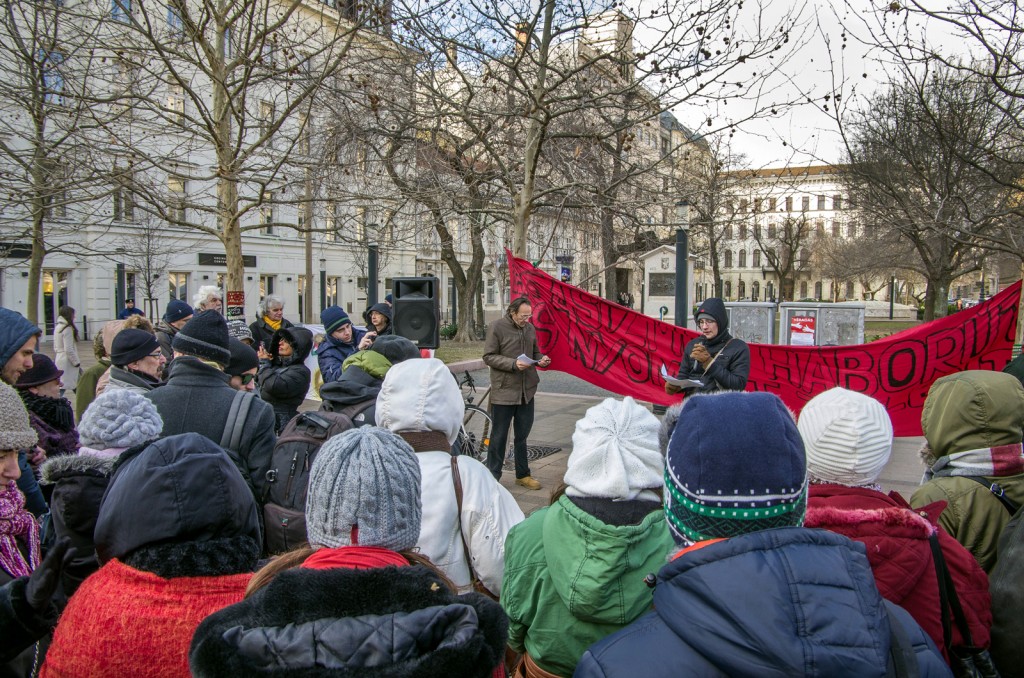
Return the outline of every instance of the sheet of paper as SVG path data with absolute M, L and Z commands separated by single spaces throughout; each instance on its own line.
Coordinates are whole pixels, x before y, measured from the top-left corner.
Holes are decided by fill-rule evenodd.
M 669 375 L 665 365 L 662 364 L 660 375 L 666 382 L 684 389 L 691 388 L 701 388 L 705 385 L 701 381 L 690 379 L 678 379 Z
M 529 357 L 524 353 L 517 357 L 517 360 L 530 365 L 534 365 L 540 362 Z

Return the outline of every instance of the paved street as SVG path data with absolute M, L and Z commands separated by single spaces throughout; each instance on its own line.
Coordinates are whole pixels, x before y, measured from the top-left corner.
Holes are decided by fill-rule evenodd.
M 543 484 L 543 490 L 531 491 L 514 484 L 514 473 L 505 471 L 501 482 L 513 494 L 526 514 L 549 503 L 550 492 L 561 483 L 572 446 L 572 436 L 576 421 L 583 417 L 587 409 L 606 397 L 619 397 L 569 374 L 548 370 L 542 376 L 535 411 L 535 424 L 530 439 L 531 444 L 560 447 L 561 451 L 532 463 L 531 468 L 534 477 Z M 918 458 L 918 452 L 923 443 L 923 438 L 897 438 L 891 460 L 880 478 L 885 491 L 896 490 L 908 498 L 918 484 L 924 469 Z M 460 379 L 468 369 L 477 385 L 481 397 L 489 385 L 488 372 L 480 360 L 450 365 Z M 87 368 L 96 363 L 90 342 L 79 342 L 78 349 L 83 368 Z M 302 409 L 316 409 L 320 403 L 307 400 Z M 52 356 L 52 345 L 48 342 L 42 346 L 42 350 Z

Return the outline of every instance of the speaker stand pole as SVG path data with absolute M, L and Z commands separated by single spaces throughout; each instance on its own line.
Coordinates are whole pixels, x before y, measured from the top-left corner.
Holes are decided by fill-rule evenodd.
M 368 247 L 368 271 L 367 294 L 368 309 L 378 303 L 378 245 L 371 243 Z

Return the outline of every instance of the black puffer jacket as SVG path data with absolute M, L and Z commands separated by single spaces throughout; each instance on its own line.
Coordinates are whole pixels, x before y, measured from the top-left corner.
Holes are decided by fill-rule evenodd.
M 719 298 L 709 298 L 699 306 L 696 316 L 702 313 L 710 314 L 717 321 L 719 333 L 710 341 L 701 335 L 687 343 L 681 357 L 678 378 L 701 380 L 705 385 L 695 392 L 710 393 L 720 391 L 741 391 L 745 389 L 750 369 L 750 350 L 745 342 L 728 333 L 729 319 L 724 303 Z M 697 344 L 704 344 L 714 360 L 706 370 L 700 363 L 689 356 Z M 696 391 L 688 390 L 688 394 Z
M 258 379 L 261 397 L 274 408 L 277 432 L 282 431 L 289 420 L 297 414 L 297 410 L 305 398 L 310 386 L 311 372 L 304 362 L 312 350 L 313 338 L 311 331 L 304 328 L 288 327 L 274 333 L 269 350 L 272 357 L 270 361 L 262 361 L 258 373 Z M 283 359 L 279 354 L 279 344 L 282 339 L 288 342 L 293 348 L 293 355 Z
M 380 391 L 383 380 L 371 375 L 357 365 L 351 365 L 342 374 L 340 380 L 323 385 L 320 392 L 322 402 L 321 411 L 336 412 L 365 403 L 352 418 L 354 426 L 375 425 L 375 410 L 376 398 Z
M 62 595 L 59 599 L 63 605 L 85 579 L 100 568 L 95 549 L 94 532 L 101 502 L 109 483 L 111 472 L 118 457 L 114 456 L 105 458 L 87 454 L 59 456 L 48 460 L 41 466 L 42 483 L 53 486 L 50 507 L 51 522 L 55 538 L 67 537 L 71 539 L 71 546 L 76 549 L 74 556 L 65 566 L 62 573 Z
M 275 330 L 268 325 L 262 316 L 248 326 L 253 337 L 253 348 L 257 350 L 262 343 L 267 350 L 270 351 Z M 280 328 L 282 330 L 293 327 L 292 323 L 286 319 L 282 318 Z
M 498 604 L 475 592 L 458 596 L 448 590 L 436 574 L 423 567 L 389 567 L 363 570 L 335 569 L 320 570 L 297 568 L 280 573 L 270 584 L 245 600 L 214 613 L 197 627 L 190 650 L 190 669 L 199 678 L 246 676 L 357 676 L 365 678 L 393 678 L 419 676 L 486 677 L 502 662 L 507 635 L 507 618 Z
M 1021 642 L 1021 625 L 1024 618 L 1024 589 L 1021 585 L 1024 580 L 1024 510 L 1020 510 L 1002 531 L 998 546 L 998 561 L 990 576 L 990 589 L 992 603 L 991 655 L 1003 676 L 1019 675 L 1024 668 L 1024 646 Z

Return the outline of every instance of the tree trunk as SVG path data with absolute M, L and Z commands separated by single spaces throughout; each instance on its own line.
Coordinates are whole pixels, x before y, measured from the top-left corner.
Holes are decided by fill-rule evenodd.
M 1023 286 L 1019 298 L 1017 324 L 1015 338 L 1015 342 L 1019 347 L 1024 341 L 1024 288 Z M 1022 258 L 1020 270 L 1021 279 L 1024 280 L 1024 260 Z
M 29 321 L 35 324 L 39 324 L 39 311 L 42 267 L 46 251 L 43 235 L 43 212 L 42 201 L 37 199 L 33 216 L 32 237 L 27 296 L 26 301 L 26 316 Z
M 948 291 L 951 280 L 945 278 L 940 279 L 929 280 L 927 284 L 924 307 L 924 316 L 923 320 L 926 322 L 939 318 L 946 317 L 948 310 Z

